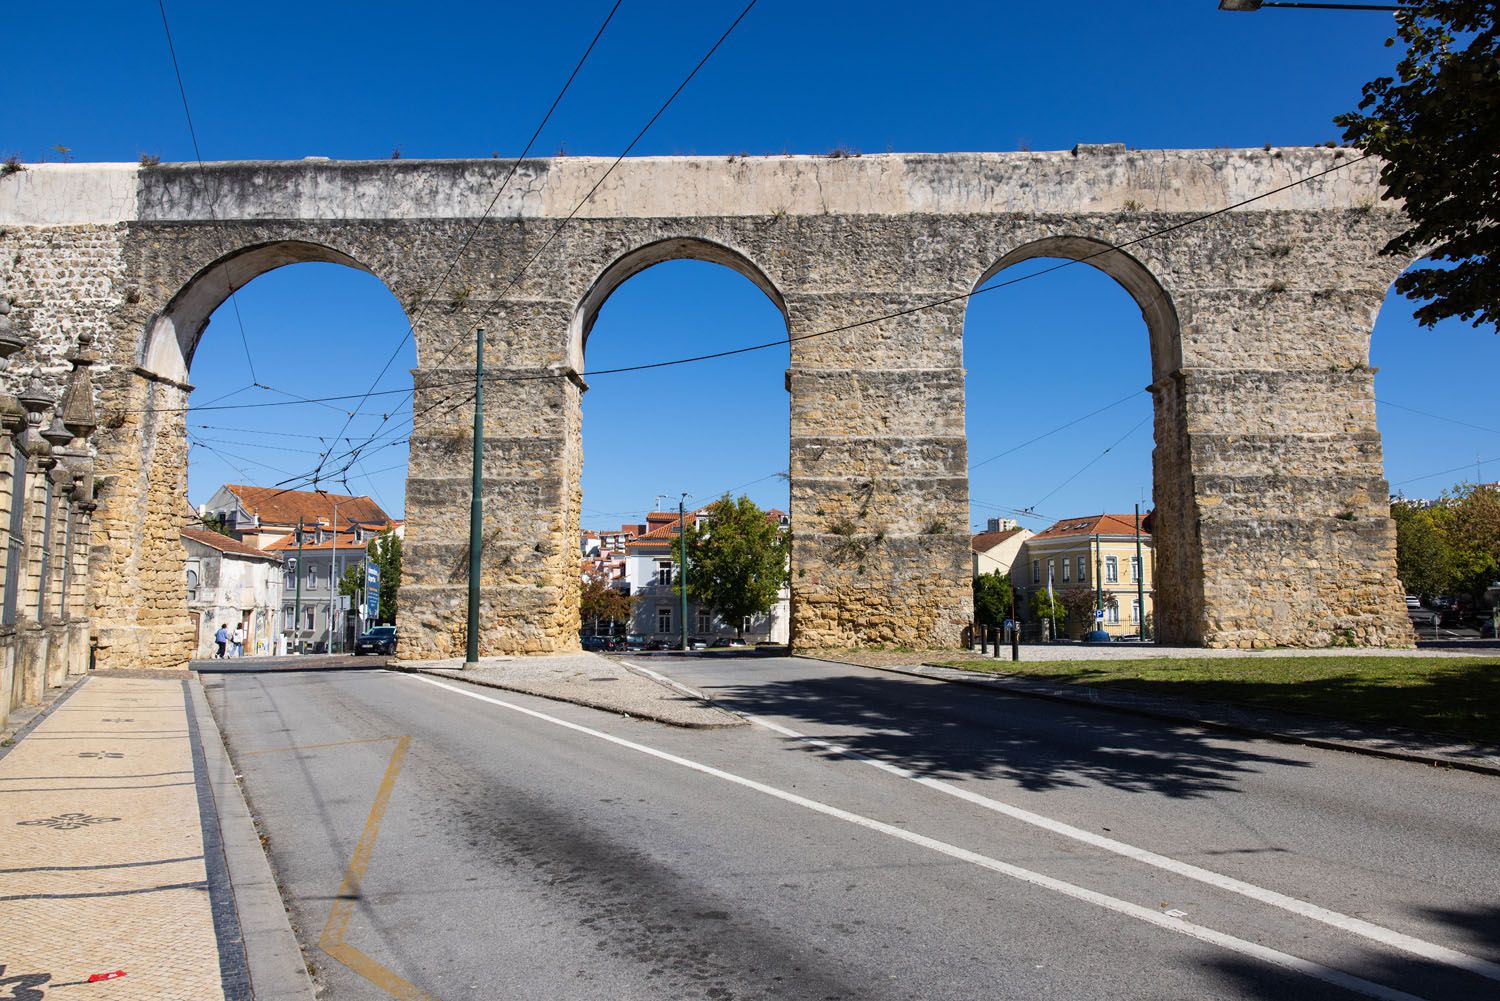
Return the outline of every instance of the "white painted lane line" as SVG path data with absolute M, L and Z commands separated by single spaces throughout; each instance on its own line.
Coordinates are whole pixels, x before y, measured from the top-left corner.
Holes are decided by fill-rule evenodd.
M 1292 955 L 1168 915 L 1162 912 L 1060 880 L 858 814 L 642 744 L 423 675 L 405 675 L 415 681 L 438 687 L 465 697 L 488 703 L 752 790 L 823 815 L 839 819 L 1027 883 L 1288 970 L 1381 1001 L 1422 1001 L 1413 995 Z
M 1303 916 L 1341 930 L 1420 957 L 1493 980 L 1500 980 L 1500 964 L 1399 932 L 1294 897 L 1143 849 L 976 793 L 944 781 L 917 774 L 907 768 L 874 758 L 839 744 L 797 732 L 776 722 L 744 713 L 736 713 L 752 723 L 826 751 L 855 760 L 1024 823 L 1157 868 Z M 723 708 L 730 708 L 730 703 L 720 703 Z

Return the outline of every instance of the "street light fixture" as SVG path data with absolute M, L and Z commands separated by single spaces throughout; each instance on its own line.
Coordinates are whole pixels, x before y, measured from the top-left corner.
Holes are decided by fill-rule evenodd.
M 1220 0 L 1218 9 L 1222 11 L 1241 12 L 1254 12 L 1266 8 L 1280 8 L 1397 12 L 1411 8 L 1398 4 L 1323 3 L 1303 2 L 1278 2 L 1278 0 Z

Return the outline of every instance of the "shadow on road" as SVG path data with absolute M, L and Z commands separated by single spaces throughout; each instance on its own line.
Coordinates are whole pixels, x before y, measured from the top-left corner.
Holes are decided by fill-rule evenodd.
M 276 657 L 252 657 L 192 660 L 189 664 L 190 669 L 203 674 L 226 674 L 285 673 L 345 670 L 369 670 L 383 668 L 389 658 L 382 657 L 337 655 L 307 655 Z
M 1081 786 L 1091 783 L 1185 799 L 1236 788 L 1236 778 L 1275 765 L 1309 767 L 1306 763 L 1272 753 L 1190 727 L 1106 712 L 975 692 L 971 689 L 900 678 L 831 674 L 827 677 L 716 687 L 713 696 L 740 711 L 756 715 L 789 717 L 819 724 L 819 735 L 863 754 L 901 765 L 925 776 L 953 778 L 972 777 L 1011 779 L 1030 791 Z M 789 738 L 794 744 L 831 757 L 835 754 Z M 823 727 L 848 727 L 847 732 L 826 734 Z
M 1407 992 L 1427 1001 L 1472 1001 L 1477 998 L 1500 996 L 1500 984 L 1450 966 L 1399 953 L 1359 947 L 1357 956 L 1337 963 L 1340 972 Z M 1494 962 L 1498 956 L 1496 931 L 1500 926 L 1500 908 L 1488 906 L 1464 910 L 1420 911 L 1423 917 L 1447 926 L 1453 932 L 1448 935 L 1424 934 L 1425 938 L 1451 944 L 1470 955 Z M 1288 994 L 1286 983 L 1273 980 L 1266 965 L 1235 957 L 1213 960 L 1210 966 L 1237 981 L 1246 997 L 1280 1001 L 1295 997 L 1325 1001 L 1334 996 L 1346 996 L 1310 982 L 1301 993 Z

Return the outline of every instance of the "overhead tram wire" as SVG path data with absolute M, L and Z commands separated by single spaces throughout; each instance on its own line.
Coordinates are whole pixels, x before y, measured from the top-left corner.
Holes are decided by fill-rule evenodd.
M 418 296 L 407 330 L 371 384 L 369 389 L 341 428 L 339 437 L 346 431 L 355 414 L 359 412 L 402 349 L 415 333 L 416 326 L 429 301 L 431 293 L 450 277 L 458 262 L 489 217 L 502 194 L 516 174 L 563 98 L 566 94 L 618 10 L 623 0 L 616 0 L 546 112 L 539 122 L 518 157 L 514 159 L 509 170 L 497 188 L 481 216 L 474 224 L 449 262 L 441 277 L 427 285 Z M 451 347 L 442 360 L 446 359 L 454 351 Z M 381 426 L 390 418 L 386 414 Z
M 1432 419 L 1471 429 L 1493 434 L 1500 434 L 1500 429 L 1482 426 L 1432 413 L 1389 401 L 1384 399 L 1377 398 L 1375 402 L 1379 405 L 1390 407 L 1408 412 Z
M 1021 510 L 1032 511 L 1065 487 L 1089 468 L 1099 461 L 1136 431 L 1150 420 L 1152 415 L 1147 415 L 1135 424 L 1122 435 L 1097 455 L 1092 458 L 1070 476 L 1051 490 L 1033 505 Z
M 652 363 L 592 371 L 587 374 L 592 378 L 603 375 L 623 374 L 672 366 L 690 364 L 767 349 L 872 325 L 1015 285 L 1073 265 L 1087 263 L 1094 259 L 1217 217 L 1346 168 L 1369 157 L 1365 154 L 1225 206 L 1147 233 L 1126 242 L 1108 245 L 1093 253 L 1001 282 L 993 282 L 966 293 L 959 293 L 915 306 L 804 334 L 734 349 Z M 563 372 L 550 372 L 543 374 L 505 375 L 485 374 L 484 380 L 492 383 L 533 381 L 566 377 Z M 222 405 L 211 409 L 252 409 L 256 407 L 298 405 L 294 403 Z M 471 378 L 445 383 L 435 383 L 425 388 L 438 389 L 473 385 Z M 369 395 L 412 395 L 412 390 L 397 391 L 393 390 Z M 322 398 L 326 400 L 351 399 L 350 395 Z
M 561 232 L 577 215 L 619 165 L 633 150 L 756 5 L 759 0 L 751 0 L 747 4 L 675 89 L 567 215 L 556 225 L 543 243 L 521 266 L 502 289 L 494 295 L 492 304 L 480 317 L 475 326 L 483 326 L 493 312 L 496 304 L 519 284 L 529 268 L 552 243 Z M 437 370 L 459 347 L 461 342 L 456 340 L 431 367 Z M 416 390 L 414 386 L 408 393 L 414 398 Z M 389 415 L 380 423 L 383 427 Z M 412 423 L 416 424 L 414 412 Z
M 993 456 L 972 464 L 968 467 L 970 472 L 1031 445 L 1129 401 L 1136 399 L 1144 390 L 1131 393 L 1117 400 L 1025 441 L 1011 447 Z
M 1392 487 L 1402 486 L 1406 484 L 1466 470 L 1477 465 L 1485 465 L 1500 461 L 1500 455 L 1492 458 L 1480 459 L 1447 469 L 1412 477 L 1388 484 Z
M 207 174 L 193 120 L 165 6 L 165 0 L 157 0 L 166 40 L 198 167 L 205 191 L 210 191 Z M 235 295 L 236 289 L 225 277 L 230 290 L 229 296 L 235 315 L 252 382 L 258 382 L 242 316 Z M 211 219 L 215 224 L 222 259 L 228 256 L 222 232 L 216 228 L 220 222 L 217 213 L 217 191 L 216 186 L 209 195 L 209 211 Z

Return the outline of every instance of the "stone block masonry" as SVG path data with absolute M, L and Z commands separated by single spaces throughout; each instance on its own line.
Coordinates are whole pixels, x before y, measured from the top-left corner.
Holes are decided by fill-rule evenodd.
M 757 284 L 787 317 L 794 645 L 952 645 L 970 616 L 962 299 L 894 317 L 889 315 L 971 291 L 1001 268 L 1039 255 L 1081 259 L 1115 277 L 1143 309 L 1153 370 L 1158 632 L 1164 640 L 1218 646 L 1410 644 L 1385 494 L 1367 347 L 1375 313 L 1403 263 L 1377 254 L 1402 221 L 1377 188 L 1377 165 L 1337 150 L 1131 151 L 1111 145 L 1060 152 L 883 156 L 643 158 L 622 162 L 513 288 L 507 280 L 578 206 L 610 161 L 576 157 L 526 162 L 420 319 L 402 604 L 403 657 L 456 657 L 463 649 L 473 327 L 486 316 L 487 434 L 482 654 L 563 652 L 577 648 L 582 397 L 587 385 L 587 338 L 601 304 L 629 276 L 666 259 L 692 257 L 730 266 Z M 449 264 L 512 165 L 506 161 L 235 162 L 198 166 L 38 165 L 0 179 L 0 289 L 32 342 L 12 369 L 62 379 L 62 354 L 83 330 L 95 335 L 98 364 L 97 500 L 88 588 L 101 664 L 182 666 L 190 645 L 178 528 L 186 518 L 184 406 L 193 354 L 213 308 L 259 273 L 300 260 L 340 263 L 376 274 L 406 308 Z M 1342 169 L 1225 215 L 1115 252 L 1113 246 L 1337 166 Z

